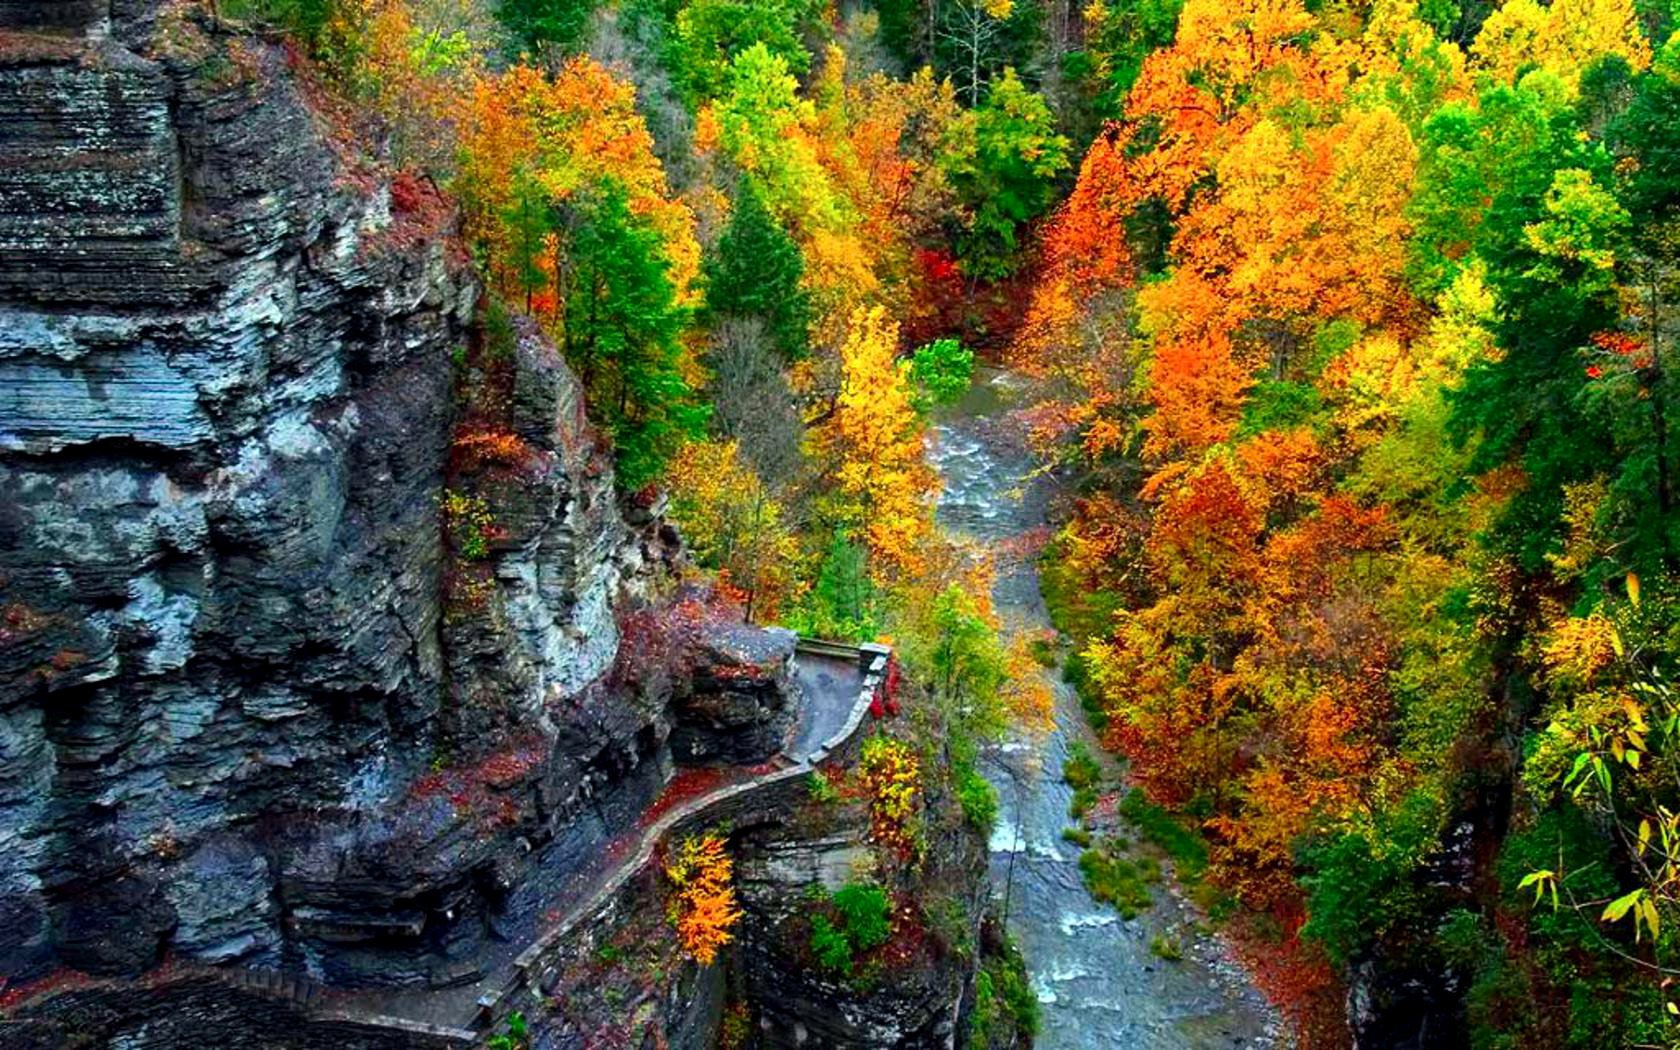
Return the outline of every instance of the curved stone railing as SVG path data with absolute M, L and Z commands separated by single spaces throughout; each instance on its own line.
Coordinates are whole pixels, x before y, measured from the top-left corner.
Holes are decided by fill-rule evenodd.
M 844 725 L 805 756 L 782 756 L 793 764 L 750 780 L 719 788 L 673 808 L 640 832 L 636 851 L 613 871 L 591 894 L 568 910 L 553 928 L 533 941 L 514 961 L 512 976 L 500 990 L 480 996 L 472 1025 L 481 1032 L 493 1027 L 511 1011 L 515 998 L 529 989 L 547 989 L 557 968 L 559 950 L 584 921 L 594 916 L 651 863 L 662 843 L 681 827 L 711 825 L 721 822 L 726 812 L 772 788 L 804 777 L 823 766 L 849 761 L 861 743 L 861 731 L 869 718 L 869 709 L 887 675 L 892 650 L 877 644 L 852 645 L 801 639 L 798 649 L 815 654 L 856 658 L 863 673 L 857 698 Z
M 192 966 L 176 966 L 173 977 L 215 981 L 236 990 L 295 1004 L 313 1021 L 346 1026 L 348 1030 L 399 1037 L 405 1045 L 430 1048 L 472 1047 L 509 1014 L 522 992 L 549 987 L 558 968 L 560 951 L 582 924 L 599 913 L 632 880 L 644 872 L 664 842 L 678 829 L 699 829 L 718 824 L 780 785 L 791 785 L 823 766 L 844 764 L 856 757 L 872 703 L 888 672 L 891 649 L 877 644 L 852 645 L 814 640 L 800 640 L 797 650 L 819 656 L 857 660 L 861 673 L 859 692 L 842 727 L 803 756 L 780 753 L 782 768 L 714 790 L 674 807 L 639 832 L 635 853 L 608 873 L 605 880 L 515 958 L 509 977 L 500 989 L 478 997 L 474 1016 L 463 1026 L 442 1025 L 330 1004 L 331 989 L 305 977 L 264 971 Z

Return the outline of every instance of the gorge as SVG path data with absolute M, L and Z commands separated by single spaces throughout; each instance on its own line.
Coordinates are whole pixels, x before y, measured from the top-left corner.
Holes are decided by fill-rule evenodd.
M 811 1048 L 1462 1050 L 1680 1049 L 1680 484 L 1673 412 L 1680 355 L 1680 2 L 1641 0 L 0 0 L 0 1047 L 600 1050 Z
M 811 814 L 806 783 L 817 764 L 851 764 L 886 674 L 887 650 L 813 651 L 797 664 L 792 633 L 739 626 L 683 577 L 681 543 L 655 507 L 616 494 L 609 448 L 586 417 L 578 384 L 545 336 L 521 322 L 488 332 L 448 204 L 429 185 L 363 165 L 274 41 L 217 27 L 175 5 L 124 2 L 0 7 L 0 184 L 0 857 L 1 1043 L 7 1046 L 113 1045 L 226 1046 L 454 1046 L 483 1042 L 516 1010 L 551 1046 L 596 1045 L 606 1030 L 712 1046 L 728 1000 L 760 1004 L 764 1045 L 795 1045 L 794 1029 L 829 1032 L 833 1045 L 946 1045 L 953 1037 L 972 972 L 948 955 L 914 952 L 888 988 L 856 992 L 813 983 L 781 937 L 807 886 L 841 887 L 869 832 L 854 810 Z M 731 829 L 749 929 L 727 964 L 700 968 L 670 948 L 661 910 L 653 848 L 717 825 Z M 929 869 L 977 920 L 984 902 L 978 847 L 955 828 Z M 519 450 L 507 462 L 470 455 L 488 385 Z M 606 964 L 619 929 L 642 956 Z M 495 511 L 487 528 L 455 504 Z

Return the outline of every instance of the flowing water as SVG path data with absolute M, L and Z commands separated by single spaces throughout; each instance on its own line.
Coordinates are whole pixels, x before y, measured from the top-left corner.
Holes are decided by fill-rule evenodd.
M 1073 791 L 1060 778 L 1070 741 L 1083 740 L 1095 752 L 1095 741 L 1072 689 L 1056 681 L 1056 725 L 1047 736 L 1009 741 L 986 756 L 985 772 L 1000 794 L 999 820 L 991 840 L 991 872 L 998 901 L 1007 908 L 1007 925 L 1026 956 L 1032 983 L 1042 1007 L 1040 1048 L 1136 1048 L 1170 1050 L 1280 1046 L 1276 1016 L 1216 936 L 1196 932 L 1197 913 L 1164 884 L 1154 887 L 1155 905 L 1130 921 L 1086 893 L 1077 864 L 1080 848 L 1062 839 Z M 949 531 L 975 541 L 999 556 L 995 602 L 1008 630 L 1044 630 L 1049 624 L 1032 553 L 1047 527 L 1051 483 L 1031 477 L 1034 463 L 1009 415 L 1022 384 L 1008 373 L 980 373 L 968 398 L 936 423 L 927 454 L 944 481 L 938 515 Z M 1159 934 L 1176 938 L 1183 948 L 1182 961 L 1166 961 L 1151 952 L 1151 940 Z

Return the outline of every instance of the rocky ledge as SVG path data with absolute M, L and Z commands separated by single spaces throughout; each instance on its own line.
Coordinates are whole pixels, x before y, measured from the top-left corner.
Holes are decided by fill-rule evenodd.
M 586 418 L 581 389 L 552 345 L 535 328 L 499 317 L 480 299 L 446 198 L 339 126 L 285 46 L 213 25 L 193 5 L 149 0 L 0 1 L 0 955 L 0 1045 L 361 1047 L 452 1046 L 481 1037 L 453 1007 L 497 983 L 615 848 L 648 822 L 680 763 L 767 777 L 792 739 L 831 740 L 847 703 L 803 721 L 791 634 L 729 625 L 701 594 L 679 588 L 680 542 L 651 503 L 617 498 L 609 452 Z M 954 1039 L 969 963 L 925 954 L 926 976 L 901 989 L 843 990 L 806 980 L 787 906 L 807 883 L 776 851 L 850 851 L 869 829 L 854 807 L 804 846 L 806 791 L 796 769 L 734 818 L 752 930 L 726 968 L 667 967 L 654 983 L 665 1033 L 717 1033 L 725 979 L 735 999 L 764 1003 L 765 1042 L 785 1046 L 802 1023 L 787 1013 L 841 1001 L 851 1018 L 881 1009 L 892 1030 L 837 1020 L 820 1029 L 841 1046 L 942 1045 Z M 563 1046 L 584 1029 L 556 984 L 530 1005 Z M 972 894 L 984 866 L 972 848 L 954 856 Z M 623 893 L 658 878 L 651 865 Z
M 13 990 L 66 969 L 94 977 L 139 974 L 169 960 L 279 969 L 329 983 L 424 983 L 447 979 L 506 922 L 529 857 L 556 848 L 581 852 L 633 818 L 669 773 L 664 685 L 613 675 L 623 615 L 656 599 L 677 548 L 657 520 L 632 527 L 615 501 L 610 458 L 584 419 L 578 387 L 550 346 L 521 341 L 519 420 L 532 460 L 470 614 L 452 602 L 445 505 L 456 477 L 457 351 L 476 343 L 475 288 L 446 203 L 425 181 L 385 170 L 325 121 L 284 47 L 217 31 L 180 5 L 0 5 L 0 362 L 0 971 Z

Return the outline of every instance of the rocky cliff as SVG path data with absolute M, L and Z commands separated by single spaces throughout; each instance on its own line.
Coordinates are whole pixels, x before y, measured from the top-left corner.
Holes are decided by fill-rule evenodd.
M 474 341 L 475 284 L 450 236 L 448 207 L 423 181 L 392 177 L 325 121 L 278 45 L 223 33 L 183 9 L 116 3 L 0 5 L 0 471 L 0 970 L 15 985 L 63 967 L 94 975 L 137 973 L 166 959 L 284 966 L 330 981 L 426 982 L 470 954 L 506 909 L 516 859 L 592 822 L 602 837 L 658 787 L 663 703 L 608 703 L 599 683 L 619 652 L 615 610 L 646 598 L 672 550 L 656 521 L 633 529 L 614 500 L 610 462 L 583 416 L 579 389 L 550 346 L 527 333 L 517 341 L 515 419 L 528 453 L 495 546 L 470 569 L 483 577 L 467 613 L 447 593 L 458 560 L 442 524 L 454 477 L 458 361 Z M 623 788 L 620 812 L 590 800 Z
M 934 777 L 916 803 L 925 846 L 912 860 L 883 851 L 872 835 L 870 806 L 855 788 L 859 749 L 880 727 L 867 718 L 820 758 L 717 792 L 687 813 L 673 813 L 648 858 L 656 862 L 687 836 L 716 835 L 728 840 L 742 920 L 715 964 L 700 968 L 685 956 L 663 915 L 669 887 L 658 862 L 631 869 L 627 878 L 582 908 L 544 949 L 531 953 L 529 983 L 508 998 L 530 1025 L 535 1045 L 570 1050 L 607 1046 L 666 1046 L 682 1050 L 712 1048 L 944 1048 L 969 1045 L 973 987 L 981 950 L 979 926 L 988 903 L 983 839 Z M 858 882 L 881 885 L 889 895 L 891 935 L 844 972 L 822 963 L 814 953 L 813 916 L 828 911 L 830 895 Z M 815 790 L 812 766 L 831 788 Z
M 613 863 L 682 764 L 729 763 L 734 777 L 767 775 L 800 727 L 792 635 L 723 625 L 703 597 L 677 588 L 680 544 L 653 504 L 616 497 L 610 453 L 586 419 L 582 390 L 545 337 L 481 301 L 447 201 L 427 180 L 391 170 L 278 40 L 228 30 L 190 4 L 144 0 L 0 1 L 0 1045 L 456 1046 L 485 1036 L 467 1029 L 477 1000 L 502 994 L 521 954 Z M 764 948 L 755 932 L 729 966 L 702 970 L 671 955 L 647 981 L 661 1040 L 710 1046 L 728 1001 L 765 1001 L 766 1040 L 782 1046 L 798 1023 L 776 1014 L 776 986 L 798 982 L 799 951 Z M 942 961 L 894 998 L 898 1033 L 830 1026 L 847 1046 L 949 1043 L 968 969 Z M 740 814 L 739 847 L 756 859 L 798 839 L 804 786 L 791 780 Z M 752 922 L 780 930 L 774 889 L 796 901 L 805 881 L 753 858 Z M 529 1006 L 569 1040 L 582 1023 L 553 986 Z M 868 830 L 855 819 L 801 850 L 850 849 Z M 642 873 L 597 916 L 604 931 L 626 892 L 658 893 L 657 874 Z M 831 991 L 817 984 L 788 1000 L 820 1012 Z

